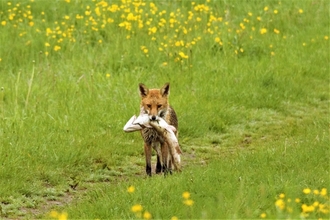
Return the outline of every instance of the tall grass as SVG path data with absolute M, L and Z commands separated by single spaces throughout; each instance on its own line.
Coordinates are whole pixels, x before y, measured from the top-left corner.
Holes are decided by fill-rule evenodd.
M 250 218 L 329 218 L 329 210 L 329 181 L 329 20 L 329 1 L 110 1 L 0 1 L 0 190 L 0 217 L 5 218 L 136 218 Z M 183 172 L 165 178 L 161 175 L 145 179 L 142 140 L 138 133 L 127 134 L 122 131 L 123 126 L 132 115 L 138 113 L 139 99 L 137 86 L 140 81 L 151 87 L 160 87 L 165 82 L 171 82 L 170 102 L 179 116 L 179 141 L 183 150 Z M 130 210 L 135 205 L 142 205 L 143 211 Z M 182 198 L 182 192 L 190 192 L 190 198 Z M 135 186 L 135 192 L 126 192 L 129 186 Z M 317 190 L 307 194 L 305 189 Z

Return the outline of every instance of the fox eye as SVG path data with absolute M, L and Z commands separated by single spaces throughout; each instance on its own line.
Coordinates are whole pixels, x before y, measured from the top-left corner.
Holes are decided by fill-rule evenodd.
M 151 105 L 149 104 L 146 105 L 148 106 L 146 107 L 151 108 Z
M 161 105 L 157 105 L 157 108 L 161 108 L 163 106 Z

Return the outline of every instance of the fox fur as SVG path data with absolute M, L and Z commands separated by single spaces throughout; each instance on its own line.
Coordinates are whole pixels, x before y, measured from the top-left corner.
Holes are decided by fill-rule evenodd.
M 168 124 L 173 126 L 176 128 L 175 135 L 178 136 L 178 121 L 177 116 L 174 109 L 169 104 L 170 85 L 171 84 L 167 83 L 159 89 L 150 89 L 144 84 L 140 83 L 139 86 L 141 101 L 140 107 L 145 114 L 148 114 L 150 121 L 156 121 L 158 117 L 163 118 Z M 144 148 L 146 163 L 146 171 L 147 175 L 151 176 L 152 174 L 151 163 L 152 149 L 156 150 L 157 156 L 156 173 L 165 172 L 163 173 L 171 172 L 172 166 L 172 159 L 169 153 L 169 147 L 162 136 L 153 128 L 144 128 L 141 130 L 141 134 L 144 141 Z

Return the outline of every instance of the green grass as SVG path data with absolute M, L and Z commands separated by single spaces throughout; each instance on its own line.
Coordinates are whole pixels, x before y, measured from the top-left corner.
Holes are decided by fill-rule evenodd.
M 0 1 L 0 218 L 29 219 L 54 217 L 60 219 L 107 219 L 149 218 L 145 211 L 149 212 L 154 219 L 189 218 L 219 219 L 252 218 L 329 218 L 329 194 L 324 190 L 330 190 L 329 165 L 330 152 L 329 119 L 329 6 L 329 1 L 194 1 L 166 1 L 131 2 L 116 1 L 106 4 L 101 1 Z M 138 132 L 127 134 L 122 129 L 128 119 L 139 112 L 138 85 L 141 81 L 150 87 L 161 87 L 166 81 L 171 83 L 170 103 L 176 110 L 179 120 L 179 140 L 182 150 L 183 172 L 164 177 L 159 174 L 147 179 L 144 168 L 143 142 Z M 184 204 L 183 192 L 189 192 L 193 205 Z M 143 206 L 143 211 L 134 213 L 131 209 L 136 204 Z M 126 192 L 129 186 L 136 187 L 133 193 Z M 313 190 L 308 194 L 302 192 L 306 188 Z M 308 211 L 303 204 L 310 206 Z M 261 35 L 263 29 L 268 31 Z

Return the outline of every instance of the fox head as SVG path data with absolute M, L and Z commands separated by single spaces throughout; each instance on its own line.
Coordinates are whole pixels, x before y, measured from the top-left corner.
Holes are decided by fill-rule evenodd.
M 156 120 L 158 116 L 164 118 L 166 114 L 169 105 L 168 101 L 169 91 L 170 86 L 167 82 L 162 88 L 158 89 L 148 89 L 144 84 L 140 83 L 139 85 L 139 89 L 141 98 L 141 108 L 143 108 L 144 112 L 148 114 L 151 121 L 152 120 Z

